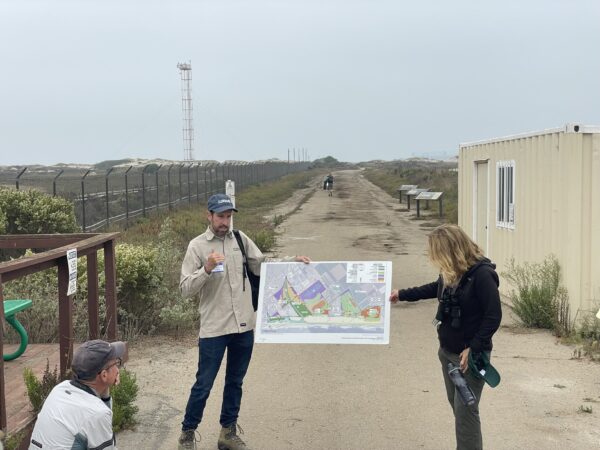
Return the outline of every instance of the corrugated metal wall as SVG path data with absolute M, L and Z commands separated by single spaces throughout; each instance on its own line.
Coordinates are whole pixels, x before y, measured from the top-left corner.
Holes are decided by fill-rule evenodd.
M 579 133 L 553 130 L 537 134 L 462 145 L 459 152 L 459 224 L 480 243 L 484 237 L 476 235 L 475 210 L 477 206 L 477 163 L 487 163 L 487 218 L 488 224 L 487 235 L 487 254 L 498 266 L 498 271 L 502 273 L 513 256 L 517 263 L 541 261 L 550 254 L 556 255 L 563 271 L 563 281 L 569 292 L 572 317 L 579 311 L 592 311 L 600 302 L 600 133 Z M 500 161 L 514 161 L 514 230 L 496 226 L 497 174 L 496 164 Z M 508 284 L 503 282 L 500 290 L 506 295 L 510 290 Z

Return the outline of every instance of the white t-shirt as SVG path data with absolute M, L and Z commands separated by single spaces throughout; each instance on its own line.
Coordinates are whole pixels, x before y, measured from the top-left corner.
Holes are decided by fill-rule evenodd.
M 45 401 L 41 411 L 38 416 L 31 438 L 29 450 L 52 449 L 63 450 L 95 450 L 116 449 L 114 434 L 112 428 L 112 411 L 110 402 L 106 403 L 102 400 L 89 388 L 83 389 L 70 381 L 64 381 L 55 386 Z

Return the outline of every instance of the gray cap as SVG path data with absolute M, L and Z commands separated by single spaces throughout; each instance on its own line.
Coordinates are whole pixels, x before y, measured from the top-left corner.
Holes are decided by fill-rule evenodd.
M 225 194 L 219 193 L 220 194 L 215 194 L 211 196 L 208 200 L 208 211 L 215 213 L 220 213 L 226 211 L 232 210 L 236 212 L 238 211 L 234 206 L 229 196 Z
M 89 381 L 94 379 L 102 370 L 110 360 L 120 358 L 126 353 L 126 343 L 119 341 L 110 343 L 102 340 L 92 340 L 84 342 L 75 352 L 72 363 L 72 369 L 77 379 Z

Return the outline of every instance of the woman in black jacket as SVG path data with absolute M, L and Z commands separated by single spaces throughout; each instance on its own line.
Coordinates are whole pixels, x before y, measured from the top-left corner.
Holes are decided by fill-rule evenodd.
M 455 225 L 445 224 L 434 229 L 430 234 L 428 240 L 428 250 L 430 261 L 441 272 L 437 281 L 422 286 L 392 291 L 390 301 L 394 303 L 401 301 L 415 301 L 423 299 L 436 298 L 440 301 L 435 319 L 440 343 L 438 354 L 440 360 L 448 398 L 455 417 L 455 430 L 458 450 L 475 450 L 482 449 L 481 425 L 478 406 L 484 384 L 484 380 L 474 374 L 468 367 L 469 353 L 473 353 L 472 357 L 484 352 L 488 358 L 492 348 L 492 337 L 500 325 L 502 315 L 498 289 L 499 280 L 493 263 L 483 256 L 483 251 L 468 236 L 462 229 Z M 476 402 L 469 407 L 463 404 L 448 373 L 448 366 L 450 362 L 459 367 L 476 398 Z

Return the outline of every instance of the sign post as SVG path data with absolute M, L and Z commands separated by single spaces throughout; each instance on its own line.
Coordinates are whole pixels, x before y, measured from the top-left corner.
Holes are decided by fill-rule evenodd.
M 234 209 L 236 205 L 235 196 L 235 181 L 229 180 L 227 180 L 225 186 L 225 194 L 229 196 L 234 207 Z M 230 229 L 233 229 L 233 219 L 232 217 L 230 224 Z

